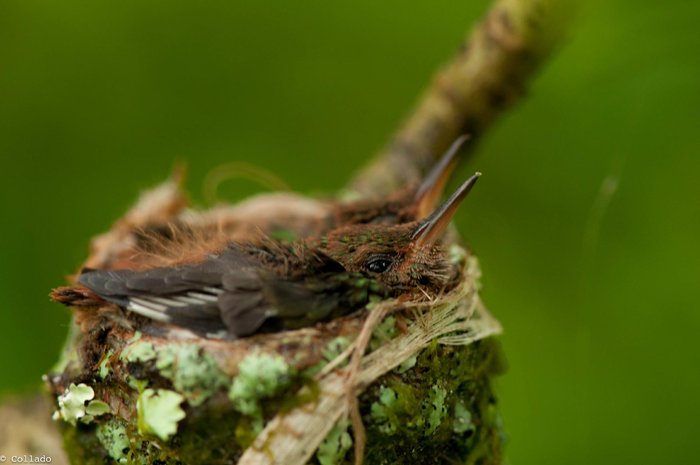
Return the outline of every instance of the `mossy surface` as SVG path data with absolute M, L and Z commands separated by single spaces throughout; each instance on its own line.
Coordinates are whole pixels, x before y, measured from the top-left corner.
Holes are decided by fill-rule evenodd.
M 396 370 L 379 379 L 361 396 L 361 407 L 368 437 L 365 463 L 373 465 L 407 463 L 436 464 L 454 463 L 477 464 L 501 464 L 502 433 L 495 400 L 489 378 L 501 371 L 500 349 L 496 340 L 488 339 L 466 346 L 443 346 L 433 343 L 417 357 L 415 366 L 402 372 Z M 352 463 L 347 459 L 343 463 Z
M 70 405 L 75 412 L 96 413 L 89 423 L 61 421 L 66 447 L 72 463 L 82 465 L 113 463 L 128 464 L 234 464 L 265 423 L 277 413 L 315 400 L 319 391 L 309 372 L 295 369 L 278 356 L 253 352 L 239 364 L 239 373 L 235 376 L 226 375 L 211 357 L 196 345 L 184 343 L 153 344 L 145 338 L 136 337 L 121 346 L 112 345 L 103 357 L 94 357 L 93 370 L 59 379 L 61 383 L 74 383 L 87 393 L 89 389 L 94 395 L 82 395 L 80 405 Z M 492 338 L 465 346 L 444 346 L 434 343 L 373 383 L 360 397 L 360 407 L 367 433 L 365 464 L 435 463 L 500 464 L 502 435 L 490 378 L 500 371 L 498 343 Z M 345 422 L 335 427 L 312 458 L 311 463 L 337 465 L 352 463 L 352 428 Z M 315 372 L 346 347 L 349 340 L 338 338 L 319 348 L 322 361 L 312 367 Z M 374 344 L 393 337 L 396 322 L 391 317 L 390 324 L 382 324 L 375 333 Z M 56 389 L 58 393 L 72 392 L 69 384 Z

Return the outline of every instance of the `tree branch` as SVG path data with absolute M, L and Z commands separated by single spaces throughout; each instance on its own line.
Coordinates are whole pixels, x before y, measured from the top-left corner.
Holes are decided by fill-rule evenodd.
M 370 164 L 359 172 L 350 184 L 353 189 L 367 196 L 382 196 L 422 177 L 452 141 L 462 134 L 469 134 L 472 138 L 467 143 L 467 151 L 472 151 L 475 144 L 502 113 L 523 97 L 529 81 L 553 51 L 562 31 L 563 8 L 561 2 L 542 0 L 499 0 L 468 36 L 455 56 L 434 77 L 431 84 L 420 99 L 415 109 L 389 143 Z

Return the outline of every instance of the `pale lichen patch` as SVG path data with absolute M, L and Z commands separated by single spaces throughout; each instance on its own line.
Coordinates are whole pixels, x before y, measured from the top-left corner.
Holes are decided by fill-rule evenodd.
M 64 393 L 59 396 L 57 400 L 59 409 L 54 415 L 55 420 L 60 418 L 69 423 L 74 425 L 86 415 L 86 408 L 85 403 L 94 398 L 94 390 L 89 386 L 83 383 L 77 384 L 71 383 Z
M 475 426 L 472 420 L 472 414 L 467 408 L 462 400 L 459 400 L 455 405 L 453 427 L 453 432 L 460 434 L 466 433 L 468 431 L 474 431 L 476 427 Z
M 171 380 L 175 389 L 185 397 L 190 405 L 197 406 L 202 404 L 215 392 L 228 384 L 229 378 L 220 370 L 218 365 L 212 356 L 204 352 L 201 347 L 194 344 L 172 344 L 164 347 L 158 351 L 156 363 L 156 367 L 162 376 Z
M 137 340 L 126 347 L 122 352 L 120 356 L 121 359 L 127 362 L 140 362 L 144 363 L 156 359 L 156 353 L 153 344 L 150 342 L 141 340 Z
M 316 457 L 321 465 L 338 465 L 342 463 L 348 451 L 352 445 L 352 439 L 347 430 L 350 424 L 349 420 L 340 420 L 328 434 L 319 447 L 316 453 Z
M 239 372 L 231 386 L 228 395 L 237 411 L 254 419 L 253 425 L 255 429 L 262 429 L 262 408 L 259 400 L 273 396 L 289 385 L 294 369 L 288 365 L 283 357 L 256 352 L 247 356 L 239 366 Z
M 428 405 L 428 427 L 425 432 L 425 435 L 430 435 L 434 433 L 440 425 L 447 412 L 447 409 L 445 405 L 445 400 L 447 392 L 445 389 L 438 385 L 434 385 L 429 392 Z
M 144 390 L 139 396 L 137 401 L 138 423 L 138 429 L 140 434 L 152 434 L 163 440 L 166 440 L 177 432 L 177 425 L 186 415 L 180 404 L 184 401 L 184 397 L 180 394 L 173 391 L 162 389 L 154 390 L 149 388 Z
M 130 443 L 124 423 L 116 418 L 113 418 L 106 422 L 102 423 L 97 426 L 96 434 L 100 443 L 110 457 L 118 463 L 128 463 L 128 459 L 127 455 L 130 448 Z

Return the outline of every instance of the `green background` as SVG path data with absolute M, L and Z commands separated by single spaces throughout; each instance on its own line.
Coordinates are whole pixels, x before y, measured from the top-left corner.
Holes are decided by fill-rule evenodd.
M 56 358 L 70 314 L 46 295 L 86 258 L 88 240 L 120 216 L 141 190 L 164 179 L 178 159 L 189 166 L 187 187 L 200 202 L 203 178 L 215 167 L 234 160 L 247 161 L 278 174 L 295 189 L 309 193 L 332 191 L 384 144 L 436 69 L 457 47 L 469 26 L 483 13 L 487 2 L 323 1 L 288 2 L 162 1 L 3 0 L 0 4 L 0 264 L 0 393 L 31 390 Z M 527 99 L 498 123 L 457 178 L 479 169 L 485 175 L 461 212 L 458 225 L 480 257 L 484 273 L 484 298 L 503 324 L 509 371 L 496 382 L 509 439 L 507 452 L 512 464 L 699 464 L 700 369 L 698 293 L 700 272 L 700 127 L 699 3 L 692 1 L 585 1 L 563 48 L 534 81 Z M 253 181 L 225 183 L 220 193 L 231 202 L 261 190 Z M 617 185 L 613 195 L 600 195 L 602 185 Z

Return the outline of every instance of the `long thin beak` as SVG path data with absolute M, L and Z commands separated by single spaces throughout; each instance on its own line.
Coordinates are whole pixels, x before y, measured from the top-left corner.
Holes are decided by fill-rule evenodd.
M 427 217 L 435 209 L 447 183 L 452 173 L 457 165 L 458 160 L 456 156 L 466 141 L 470 139 L 470 135 L 462 135 L 455 140 L 440 160 L 432 169 L 425 178 L 416 192 L 414 199 L 417 206 L 417 218 L 420 219 Z
M 452 194 L 450 198 L 446 201 L 425 220 L 416 230 L 413 234 L 412 241 L 414 248 L 419 249 L 433 244 L 442 236 L 461 203 L 476 183 L 481 174 L 477 172 L 468 179 Z

